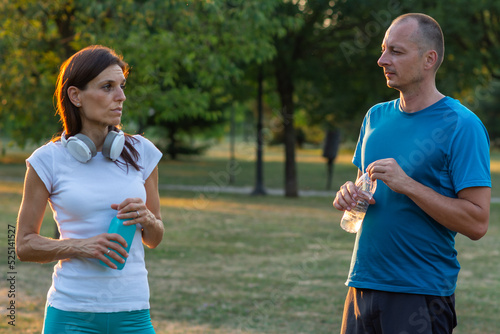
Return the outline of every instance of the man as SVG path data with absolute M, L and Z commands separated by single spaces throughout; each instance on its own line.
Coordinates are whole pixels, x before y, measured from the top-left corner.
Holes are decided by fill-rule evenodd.
M 365 170 L 377 183 L 377 188 L 355 242 L 351 266 L 347 282 L 349 289 L 345 305 L 341 333 L 451 333 L 456 324 L 454 305 L 454 292 L 460 267 L 456 257 L 454 239 L 457 231 L 475 241 L 484 236 L 488 228 L 491 191 L 489 163 L 489 137 L 480 120 L 459 102 L 440 93 L 435 86 L 435 75 L 444 57 L 444 43 L 441 28 L 433 18 L 423 14 L 405 14 L 395 19 L 385 34 L 378 65 L 384 69 L 387 86 L 400 92 L 400 99 L 376 105 L 369 110 L 363 122 L 353 162 L 358 168 L 358 178 Z M 350 210 L 355 206 L 358 193 L 353 182 L 346 182 L 337 193 L 333 206 L 339 210 Z

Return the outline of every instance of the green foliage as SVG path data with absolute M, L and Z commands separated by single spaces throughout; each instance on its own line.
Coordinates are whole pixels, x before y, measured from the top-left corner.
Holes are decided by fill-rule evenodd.
M 235 2 L 215 1 L 146 1 L 132 3 L 129 7 L 133 30 L 123 27 L 127 32 L 119 47 L 133 68 L 129 81 L 133 87 L 130 92 L 128 104 L 132 115 L 137 119 L 144 121 L 153 112 L 156 121 L 174 121 L 182 117 L 193 117 L 209 119 L 219 119 L 225 104 L 231 102 L 230 88 L 242 78 L 244 65 L 254 61 L 261 62 L 272 58 L 274 51 L 271 36 L 278 33 L 280 25 L 265 13 L 271 12 L 277 1 L 258 2 L 254 1 Z M 116 20 L 109 23 L 116 24 Z
M 14 2 L 1 1 L 0 6 L 0 71 L 2 79 L 0 85 L 0 133 L 9 134 L 13 140 L 23 145 L 30 138 L 37 140 L 50 136 L 46 130 L 55 131 L 57 127 L 57 120 L 55 120 L 51 98 L 55 81 L 55 70 L 61 62 L 61 58 L 57 49 L 59 45 L 58 40 L 56 22 L 43 15 L 43 8 L 34 1 Z
M 125 55 L 125 59 L 132 67 L 127 94 L 128 98 L 125 121 L 147 126 L 152 114 L 155 123 L 168 122 L 189 118 L 224 121 L 222 112 L 232 101 L 230 90 L 242 78 L 245 65 L 251 62 L 263 62 L 272 59 L 275 53 L 273 37 L 284 33 L 280 21 L 270 16 L 279 1 L 161 1 L 157 0 L 141 1 L 79 1 L 60 1 L 48 4 L 31 0 L 11 3 L 2 3 L 2 51 L 0 55 L 2 76 L 0 114 L 2 130 L 23 145 L 29 138 L 38 141 L 51 136 L 57 129 L 57 123 L 53 116 L 51 99 L 58 68 L 62 61 L 79 49 L 90 44 L 105 44 Z
M 478 88 L 474 90 L 476 103 L 472 107 L 476 110 L 478 115 L 486 126 L 492 141 L 492 145 L 498 147 L 500 144 L 500 123 L 497 121 L 498 117 L 498 112 L 500 104 L 500 80 L 496 80 L 491 83 L 491 85 L 485 88 Z
M 394 18 L 405 12 L 425 12 L 439 20 L 445 34 L 446 58 L 438 74 L 438 87 L 445 93 L 459 98 L 476 108 L 476 86 L 488 87 L 492 79 L 500 76 L 498 61 L 500 54 L 500 2 L 493 0 L 471 1 L 461 0 L 424 1 L 326 0 L 293 1 L 283 0 L 215 0 L 211 1 L 149 0 L 97 1 L 69 0 L 47 1 L 0 1 L 0 131 L 22 145 L 30 141 L 46 140 L 60 128 L 55 116 L 52 99 L 56 75 L 62 61 L 79 49 L 90 44 L 103 44 L 118 50 L 132 66 L 129 81 L 124 119 L 131 131 L 145 131 L 153 114 L 153 122 L 173 122 L 187 117 L 223 123 L 227 120 L 226 112 L 237 100 L 243 105 L 255 98 L 256 72 L 257 64 L 264 67 L 268 109 L 283 111 L 277 89 L 279 81 L 275 74 L 280 70 L 287 75 L 281 78 L 293 85 L 293 99 L 296 110 L 307 115 L 306 124 L 342 128 L 355 140 L 360 121 L 367 108 L 377 102 L 397 97 L 397 92 L 385 87 L 382 73 L 376 64 L 384 32 Z M 191 125 L 184 122 L 187 131 Z

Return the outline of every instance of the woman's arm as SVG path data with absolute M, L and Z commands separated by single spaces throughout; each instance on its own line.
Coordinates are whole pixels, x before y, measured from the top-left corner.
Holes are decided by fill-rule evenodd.
M 157 166 L 148 178 L 145 183 L 147 198 L 146 205 L 149 211 L 148 214 L 148 224 L 143 224 L 143 243 L 150 248 L 155 248 L 159 245 L 163 238 L 164 231 L 164 227 L 161 216 L 160 201 L 158 189 L 158 168 Z
M 91 238 L 85 239 L 67 239 L 57 240 L 41 236 L 40 231 L 46 207 L 49 194 L 43 182 L 33 168 L 28 167 L 26 174 L 23 194 L 23 198 L 18 216 L 16 240 L 16 251 L 18 258 L 22 261 L 45 263 L 76 257 L 84 257 L 100 259 L 111 267 L 116 268 L 116 266 L 103 255 L 110 247 L 126 257 L 126 251 L 112 240 L 114 240 L 124 245 L 125 241 L 122 237 L 116 234 L 101 234 Z M 119 256 L 111 252 L 110 254 L 115 260 L 122 261 Z
M 143 226 L 142 237 L 143 243 L 150 248 L 155 248 L 159 245 L 163 238 L 164 231 L 164 227 L 161 216 L 160 205 L 160 201 L 158 189 L 158 167 L 156 167 L 145 182 L 145 186 L 147 199 L 145 204 L 140 198 L 129 198 L 119 204 L 113 204 L 111 208 L 118 210 L 117 217 L 121 219 L 132 219 L 123 223 L 126 225 L 130 225 L 139 223 Z

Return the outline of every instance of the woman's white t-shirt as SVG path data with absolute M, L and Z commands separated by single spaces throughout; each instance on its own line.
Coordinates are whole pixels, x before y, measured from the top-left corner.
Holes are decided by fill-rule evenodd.
M 33 168 L 44 183 L 50 194 L 49 203 L 60 232 L 60 239 L 80 239 L 92 237 L 107 232 L 111 219 L 118 213 L 111 208 L 111 204 L 118 204 L 128 198 L 140 198 L 146 203 L 145 181 L 157 165 L 163 154 L 146 138 L 136 135 L 132 141 L 139 154 L 138 164 L 142 167 L 138 172 L 134 167 L 117 164 L 105 157 L 100 152 L 87 163 L 79 163 L 60 142 L 51 142 L 37 149 L 27 160 L 27 164 Z M 142 240 L 141 225 L 137 227 L 125 267 L 121 270 L 115 270 L 100 264 L 97 259 L 79 257 L 59 261 L 54 267 L 53 280 L 47 296 L 47 304 L 61 310 L 79 312 L 117 312 L 149 309 L 149 292 Z

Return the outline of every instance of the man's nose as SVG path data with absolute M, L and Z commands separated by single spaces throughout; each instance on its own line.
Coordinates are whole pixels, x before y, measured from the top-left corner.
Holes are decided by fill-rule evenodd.
M 378 66 L 383 67 L 389 64 L 389 58 L 386 52 L 387 51 L 383 51 L 377 62 Z

